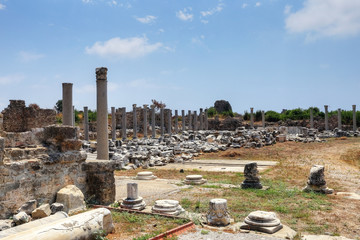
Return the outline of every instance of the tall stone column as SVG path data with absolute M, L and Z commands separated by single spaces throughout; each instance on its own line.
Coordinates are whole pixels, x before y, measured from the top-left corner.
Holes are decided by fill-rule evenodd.
M 189 124 L 188 122 L 189 126 L 188 124 L 188 130 L 194 129 L 192 127 L 192 115 L 190 109 L 188 112 Z
M 152 117 L 151 119 L 152 123 L 151 121 L 152 127 L 152 138 L 155 138 L 156 137 L 156 133 L 155 122 L 156 121 L 155 114 L 155 105 L 151 105 L 151 111 Z
M 88 112 L 88 108 L 86 105 L 84 108 L 84 137 L 85 141 L 89 141 L 89 125 Z
M 205 109 L 204 120 L 205 130 L 208 130 L 208 109 L 207 108 Z
M 200 108 L 199 119 L 200 117 L 200 128 L 198 129 L 203 130 L 203 110 L 204 109 Z
M 96 68 L 96 74 L 97 96 L 97 159 L 102 160 L 109 160 L 109 155 L 108 132 L 108 125 L 107 90 L 107 68 L 101 67 L 103 68 Z
M 176 135 L 178 132 L 178 110 L 175 110 L 175 121 L 174 125 L 175 124 L 174 128 Z
M 253 112 L 253 108 L 250 108 L 250 127 L 253 128 L 254 126 L 254 119 Z
M 181 110 L 182 114 L 182 131 L 185 131 L 185 111 L 183 110 Z
M 111 121 L 112 125 L 111 123 L 112 128 L 111 126 L 111 131 L 112 141 L 116 141 L 116 116 L 115 107 L 111 107 L 111 117 L 112 117 Z
M 198 124 L 197 115 L 197 111 L 194 111 L 194 124 L 193 129 L 194 131 L 198 131 Z
M 341 116 L 341 110 L 339 107 L 338 112 L 338 129 L 342 130 L 340 129 L 342 129 Z
M 134 104 L 133 105 L 133 139 L 137 139 L 137 121 L 136 106 L 138 105 Z
M 162 107 L 160 110 L 160 125 L 161 137 L 165 136 L 164 135 L 164 110 Z
M 71 83 L 62 83 L 62 115 L 63 125 L 68 125 L 72 126 L 73 122 L 73 107 L 72 94 L 72 90 L 73 84 Z
M 328 105 L 324 105 L 325 111 L 325 130 L 329 130 L 328 117 Z
M 262 127 L 265 128 L 265 112 L 263 111 L 261 111 L 262 119 Z
M 126 128 L 127 130 L 126 119 L 126 109 L 124 106 L 122 109 L 121 107 L 122 117 L 122 139 L 123 141 L 127 139 Z
M 143 132 L 144 138 L 147 138 L 147 110 L 148 106 L 149 105 L 145 104 L 143 106 Z
M 167 109 L 168 123 L 168 128 L 167 126 L 168 134 L 171 135 L 172 133 L 172 113 L 171 109 Z
M 356 117 L 356 105 L 352 105 L 353 113 L 353 131 L 356 131 L 357 130 Z
M 313 108 L 311 108 L 309 109 L 310 115 L 310 128 L 314 128 L 314 124 L 313 113 Z

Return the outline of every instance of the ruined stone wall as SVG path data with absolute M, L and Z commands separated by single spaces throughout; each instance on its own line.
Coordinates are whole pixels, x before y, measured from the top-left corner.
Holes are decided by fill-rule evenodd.
M 9 132 L 23 132 L 31 130 L 33 128 L 39 128 L 47 126 L 56 123 L 56 111 L 51 109 L 39 109 L 36 105 L 32 105 L 28 107 L 25 106 L 25 101 L 21 100 L 10 100 L 10 103 L 8 107 L 2 111 L 3 117 L 3 130 Z
M 53 203 L 56 197 L 56 193 L 62 188 L 70 184 L 75 185 L 81 189 L 84 194 L 86 199 L 90 198 L 97 191 L 104 194 L 93 196 L 93 201 L 101 204 L 114 202 L 115 198 L 115 190 L 113 169 L 108 161 L 101 163 L 97 168 L 91 167 L 94 164 L 86 162 L 86 153 L 80 151 L 81 143 L 78 139 L 78 128 L 69 126 L 59 126 L 53 125 L 47 127 L 26 132 L 16 133 L 1 132 L 0 145 L 0 218 L 6 218 L 13 214 L 22 204 L 31 199 L 35 199 L 40 203 Z M 101 187 L 101 190 L 96 188 Z

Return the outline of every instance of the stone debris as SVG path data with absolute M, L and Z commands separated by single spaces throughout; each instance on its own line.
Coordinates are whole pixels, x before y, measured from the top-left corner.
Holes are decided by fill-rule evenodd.
M 166 134 L 158 139 L 154 138 L 131 139 L 113 141 L 109 139 L 109 153 L 110 159 L 116 162 L 116 169 L 127 169 L 143 167 L 146 169 L 147 167 L 162 166 L 174 162 L 179 163 L 189 161 L 202 153 L 206 153 L 224 151 L 230 148 L 238 148 L 242 147 L 249 148 L 259 148 L 265 146 L 272 145 L 276 143 L 275 137 L 280 133 L 276 130 L 269 129 L 267 130 L 246 130 L 245 127 L 240 127 L 233 131 L 217 131 L 213 130 L 185 131 L 181 133 L 172 135 Z M 83 141 L 82 148 L 89 153 L 95 153 L 97 144 L 94 142 Z M 131 168 L 126 168 L 130 163 L 133 164 Z
M 67 185 L 67 186 L 58 191 L 56 197 L 56 202 L 61 203 L 64 205 L 64 211 L 68 213 L 68 214 L 72 214 L 86 209 L 85 201 L 84 200 L 84 196 L 80 189 L 78 188 L 74 185 Z
M 53 222 L 60 220 L 64 218 L 68 218 L 69 216 L 64 212 L 57 212 L 57 213 L 48 217 L 43 218 L 31 221 L 27 223 L 10 228 L 0 232 L 0 239 L 25 231 L 33 229 L 50 223 Z
M 225 199 L 211 199 L 209 202 L 209 208 L 208 212 L 206 216 L 207 222 L 207 224 L 214 226 L 225 226 L 229 224 L 230 224 L 230 215 L 227 208 L 227 200 Z
M 34 210 L 31 215 L 33 219 L 43 218 L 51 215 L 51 211 L 50 206 L 49 204 L 44 204 Z
M 245 189 L 248 188 L 262 189 L 263 187 L 261 183 L 260 184 L 260 179 L 259 172 L 257 168 L 257 164 L 256 162 L 252 162 L 245 165 L 244 169 L 244 173 L 245 179 L 241 185 L 241 188 Z
M 204 180 L 202 175 L 187 175 L 185 180 L 184 181 L 185 184 L 192 185 L 200 185 L 206 183 L 207 181 L 205 178 Z
M 240 229 L 249 230 L 251 230 L 263 232 L 271 234 L 276 232 L 283 228 L 283 227 L 280 221 L 274 212 L 256 211 L 253 212 L 252 212 L 244 219 L 244 224 L 240 226 Z
M 56 202 L 52 204 L 51 204 L 50 208 L 51 210 L 51 214 L 55 214 L 57 212 L 64 211 L 64 205 L 62 203 L 58 203 Z
M 15 224 L 16 225 L 20 225 L 28 222 L 31 221 L 31 217 L 27 214 L 24 212 L 20 212 L 14 215 L 13 216 L 13 220 Z
M 120 206 L 123 208 L 134 210 L 138 210 L 138 211 L 142 210 L 146 207 L 146 203 L 144 202 L 143 198 L 138 195 L 138 184 L 136 183 L 127 183 L 127 198 L 124 198 Z
M 313 165 L 310 171 L 310 175 L 307 182 L 307 186 L 302 190 L 306 192 L 314 191 L 312 192 L 317 192 L 325 194 L 331 194 L 333 193 L 333 189 L 328 188 L 326 185 L 326 183 L 324 173 L 324 166 L 320 165 Z
M 170 215 L 174 215 L 176 216 L 186 211 L 180 206 L 178 201 L 174 200 L 170 200 L 166 199 L 167 200 L 157 200 L 152 208 L 152 212 L 155 213 L 160 213 Z
M 28 201 L 21 206 L 17 211 L 17 213 L 21 212 L 22 211 L 29 215 L 31 214 L 36 207 L 37 205 L 37 201 L 35 200 L 30 200 Z
M 99 208 L 94 210 L 89 211 L 76 215 L 36 227 L 33 227 L 27 230 L 16 233 L 5 237 L 1 240 L 29 240 L 48 239 L 59 240 L 65 239 L 69 240 L 88 239 L 92 239 L 95 233 L 101 231 L 106 235 L 114 230 L 114 227 L 111 212 L 107 209 L 103 208 Z
M 153 173 L 149 171 L 146 171 L 142 172 L 138 172 L 136 179 L 139 180 L 153 180 L 157 178 L 154 174 L 153 176 Z

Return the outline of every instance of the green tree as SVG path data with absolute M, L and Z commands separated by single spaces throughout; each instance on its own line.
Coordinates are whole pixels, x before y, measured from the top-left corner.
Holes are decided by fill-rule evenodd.
M 62 100 L 58 100 L 56 103 L 56 105 L 54 107 L 57 112 L 57 113 L 61 113 L 62 111 Z

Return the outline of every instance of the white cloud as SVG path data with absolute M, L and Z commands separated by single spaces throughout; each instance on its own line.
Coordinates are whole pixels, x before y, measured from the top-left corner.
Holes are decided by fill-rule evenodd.
M 30 52 L 22 51 L 20 53 L 19 51 L 19 56 L 21 60 L 21 61 L 26 62 L 36 61 L 37 60 L 45 57 L 45 55 L 43 54 L 34 53 Z
M 284 14 L 288 15 L 289 14 L 291 13 L 292 6 L 290 5 L 286 5 L 284 9 Z
M 145 37 L 121 38 L 117 37 L 108 40 L 104 42 L 97 41 L 94 45 L 90 47 L 86 47 L 85 51 L 88 54 L 94 55 L 98 55 L 102 57 L 115 57 L 134 58 L 141 57 L 153 52 L 157 50 L 163 46 L 163 44 L 159 42 L 152 44 L 148 43 L 148 39 Z
M 83 3 L 87 4 L 93 2 L 90 0 L 82 0 Z
M 114 0 L 109 1 L 107 2 L 109 6 L 117 6 L 118 4 L 118 2 Z
M 147 24 L 154 23 L 157 18 L 156 16 L 148 15 L 142 18 L 138 17 L 135 17 L 135 19 L 141 23 Z
M 9 85 L 15 83 L 17 83 L 23 80 L 24 78 L 25 80 L 25 76 L 21 74 L 14 74 L 12 75 L 0 76 L 0 85 Z
M 4 10 L 6 7 L 6 5 L 0 3 L 0 10 Z
M 255 7 L 260 7 L 261 5 L 261 3 L 260 2 L 256 2 Z
M 223 9 L 224 3 L 223 5 L 222 1 L 219 1 L 218 5 L 214 8 L 207 11 L 202 11 L 200 12 L 203 18 L 204 17 L 210 16 L 218 12 L 221 12 Z
M 306 0 L 302 9 L 288 15 L 285 21 L 287 31 L 290 33 L 307 33 L 307 40 L 314 40 L 320 37 L 328 37 L 337 36 L 342 37 L 359 34 L 360 30 L 360 0 Z
M 193 37 L 192 39 L 192 43 L 197 44 L 202 44 L 203 42 L 201 41 L 205 39 L 205 36 L 204 35 L 200 35 L 200 37 Z
M 185 21 L 192 21 L 193 19 L 193 14 L 189 12 L 193 11 L 192 10 L 192 8 L 190 7 L 186 8 L 182 9 L 184 10 L 178 10 L 180 11 L 176 12 L 176 15 L 180 20 Z
M 201 22 L 204 24 L 206 24 L 210 22 L 207 20 L 202 19 Z
M 165 30 L 161 28 L 162 29 L 157 30 L 161 33 L 164 33 L 165 31 Z
M 242 7 L 243 9 L 249 6 L 247 5 L 249 4 L 244 3 L 243 2 Z

